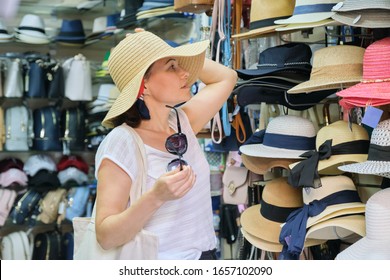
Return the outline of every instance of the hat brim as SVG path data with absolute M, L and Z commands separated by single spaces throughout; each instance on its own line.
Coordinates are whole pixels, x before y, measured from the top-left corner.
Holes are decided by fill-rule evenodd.
M 271 170 L 273 168 L 280 167 L 278 168 L 283 168 L 289 170 L 289 165 L 297 161 L 295 160 L 297 159 L 287 159 L 283 158 L 279 159 L 270 158 L 258 157 L 249 156 L 245 154 L 241 154 L 241 158 L 244 165 L 247 169 L 257 174 L 265 174 Z
M 256 29 L 250 30 L 251 31 L 235 34 L 234 33 L 231 37 L 232 39 L 236 39 L 240 40 L 244 39 L 257 38 L 263 36 L 269 36 L 273 34 L 271 33 L 276 33 L 275 29 L 278 27 L 283 26 L 285 25 L 272 25 L 274 26 L 270 26 Z
M 206 49 L 209 47 L 209 40 L 198 42 L 188 45 L 184 45 L 174 48 L 170 47 L 167 43 L 168 48 L 165 52 L 158 55 L 149 63 L 145 65 L 141 71 L 125 86 L 112 106 L 103 121 L 102 124 L 107 127 L 113 127 L 112 119 L 127 111 L 134 103 L 137 97 L 141 82 L 147 69 L 157 60 L 169 57 L 176 57 L 180 66 L 184 69 L 189 72 L 188 84 L 193 84 L 198 79 L 204 63 Z
M 336 13 L 334 12 L 320 12 L 318 13 L 311 13 L 294 15 L 286 19 L 283 19 L 274 21 L 275 24 L 284 24 L 282 25 L 290 24 L 311 23 L 325 20 L 330 18 Z
M 240 69 L 236 70 L 237 73 L 240 78 L 249 79 L 257 77 L 266 76 L 264 75 L 270 76 L 274 75 L 277 78 L 279 75 L 283 80 L 283 75 L 285 75 L 287 80 L 289 75 L 292 77 L 292 80 L 300 82 L 308 80 L 310 75 L 311 70 L 311 66 L 310 68 L 306 67 L 283 67 L 285 68 L 264 69 Z
M 50 40 L 47 38 L 41 38 L 27 35 L 20 33 L 15 33 L 15 38 L 21 41 L 22 42 L 32 44 L 46 44 L 50 43 Z
M 286 31 L 295 30 L 299 30 L 312 28 L 330 25 L 335 25 L 336 23 L 336 21 L 328 18 L 323 20 L 307 23 L 292 23 L 285 26 L 276 28 L 275 30 L 279 32 Z
M 390 260 L 390 238 L 382 240 L 375 240 L 371 239 L 364 237 L 357 241 L 342 251 L 336 256 L 335 260 Z
M 345 172 L 346 172 L 371 175 L 376 175 L 388 178 L 390 178 L 390 161 L 377 161 L 367 160 L 367 161 L 339 166 L 338 169 L 339 169 Z
M 369 9 L 362 11 L 352 11 L 346 12 L 336 13 L 331 17 L 338 22 L 344 25 L 348 25 L 356 27 L 375 28 L 390 28 L 390 23 L 389 10 L 379 9 Z
M 366 235 L 365 228 L 365 215 L 350 215 L 349 216 L 345 216 L 333 218 L 317 224 L 309 228 L 306 235 L 306 238 L 326 240 L 332 240 L 348 238 L 350 235 L 357 234 L 363 237 Z
M 243 145 L 239 147 L 240 152 L 249 156 L 258 157 L 278 158 L 293 159 L 301 159 L 303 158 L 299 156 L 306 152 L 309 150 L 292 150 L 280 148 L 277 148 L 266 146 L 262 144 L 250 144 L 248 145 Z
M 307 93 L 325 90 L 335 89 L 346 88 L 353 86 L 361 82 L 363 76 L 359 75 L 354 75 L 351 73 L 346 73 L 346 75 L 352 75 L 348 77 L 340 77 L 334 78 L 328 77 L 321 79 L 320 78 L 312 79 L 297 85 L 287 91 L 289 94 L 302 93 Z
M 338 92 L 337 91 L 337 95 L 341 97 L 352 98 L 352 97 L 357 98 L 365 98 L 369 99 L 374 96 L 374 99 L 383 99 L 387 100 L 390 99 L 390 82 L 374 82 L 372 83 L 359 83 L 353 86 Z

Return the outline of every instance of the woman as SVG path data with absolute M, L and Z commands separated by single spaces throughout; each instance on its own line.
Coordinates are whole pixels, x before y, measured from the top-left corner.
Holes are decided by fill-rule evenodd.
M 123 244 L 132 239 L 141 229 L 145 229 L 157 235 L 159 239 L 158 259 L 214 259 L 215 235 L 213 227 L 209 175 L 209 166 L 197 141 L 196 135 L 222 106 L 229 96 L 237 80 L 236 71 L 205 58 L 205 52 L 209 44 L 205 41 L 173 48 L 152 33 L 145 31 L 129 35 L 118 44 L 111 53 L 108 63 L 110 74 L 121 93 L 103 120 L 103 125 L 114 128 L 105 138 L 100 145 L 96 156 L 96 176 L 98 180 L 96 204 L 96 230 L 98 243 L 106 250 Z M 134 159 L 135 144 L 126 135 L 125 125 L 132 126 L 141 138 L 145 146 L 148 166 L 146 192 L 128 207 L 130 189 L 136 187 L 133 183 L 141 166 Z M 186 151 L 167 151 L 167 144 L 175 144 L 170 137 L 181 131 L 187 138 Z M 192 98 L 190 91 L 191 86 L 198 78 L 206 85 Z M 172 108 L 179 104 L 184 104 L 174 109 Z M 171 171 L 167 171 L 168 165 Z

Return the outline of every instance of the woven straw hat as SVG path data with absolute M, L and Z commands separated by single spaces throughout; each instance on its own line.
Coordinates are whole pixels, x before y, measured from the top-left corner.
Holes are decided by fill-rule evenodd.
M 339 3 L 333 7 L 332 11 L 339 12 L 355 11 L 359 10 L 376 9 L 385 9 L 390 10 L 390 2 L 387 0 L 369 0 L 371 1 L 363 0 L 346 0 L 344 1 Z
M 354 141 L 364 140 L 369 141 L 368 131 L 362 126 L 352 123 L 350 128 L 348 122 L 340 120 L 323 127 L 317 132 L 316 143 L 316 150 L 318 151 L 323 143 L 327 140 L 332 140 L 332 147 L 337 146 L 335 145 L 352 143 Z M 368 148 L 364 153 L 350 154 L 346 153 L 340 154 L 335 154 L 331 155 L 328 159 L 320 160 L 318 163 L 318 169 L 319 174 L 326 175 L 338 175 L 343 173 L 337 168 L 341 165 L 351 163 L 362 162 L 367 160 L 368 152 Z M 291 170 L 299 162 L 291 164 L 290 166 Z
M 205 52 L 210 43 L 207 40 L 174 48 L 170 46 L 159 37 L 150 32 L 144 31 L 138 33 L 130 34 L 117 45 L 111 53 L 108 62 L 109 71 L 112 78 L 120 92 L 120 94 L 103 120 L 102 124 L 107 127 L 113 127 L 112 119 L 120 115 L 129 109 L 135 102 L 145 73 L 150 66 L 157 60 L 168 57 L 176 57 L 181 67 L 189 72 L 188 84 L 192 84 L 197 80 L 204 63 Z
M 250 13 L 250 31 L 242 33 L 232 35 L 231 37 L 235 39 L 245 39 L 249 38 L 258 37 L 261 35 L 265 35 L 266 36 L 275 31 L 276 26 L 277 27 L 281 25 L 274 24 L 274 20 L 282 19 L 286 18 L 292 15 L 294 10 L 295 0 L 280 0 L 276 1 L 270 0 L 252 0 L 251 4 Z
M 288 24 L 307 23 L 316 22 L 324 20 L 329 18 L 335 13 L 331 11 L 333 6 L 339 2 L 339 0 L 296 0 L 295 5 L 294 11 L 292 16 L 286 19 L 276 20 L 274 24 Z
M 342 191 L 349 190 L 354 191 L 358 194 L 355 186 L 353 182 L 349 177 L 342 175 L 336 176 L 325 176 L 321 177 L 322 187 L 316 188 L 302 188 L 302 195 L 304 204 L 309 204 L 315 200 L 320 200 L 328 196 Z M 340 203 L 327 206 L 324 211 L 317 215 L 312 217 L 309 217 L 307 221 L 307 228 L 319 223 L 333 218 L 338 217 L 345 215 L 364 213 L 365 211 L 365 204 L 361 202 L 348 202 L 346 203 Z
M 276 31 L 280 31 L 280 32 L 284 31 L 297 30 L 308 29 L 325 26 L 331 25 L 335 25 L 336 23 L 336 21 L 332 19 L 328 18 L 323 20 L 307 23 L 294 23 L 275 28 Z
M 390 203 L 389 205 L 390 197 L 390 187 L 379 191 L 372 195 L 367 201 L 365 214 L 366 224 L 366 236 L 356 242 L 341 252 L 336 256 L 336 260 L 372 260 L 377 259 L 390 260 Z
M 354 85 L 360 82 L 362 78 L 363 68 L 363 58 L 365 49 L 361 47 L 345 45 L 338 45 L 336 46 L 331 46 L 324 48 L 322 48 L 314 52 L 313 59 L 313 66 L 311 72 L 310 79 L 288 90 L 288 93 L 295 93 L 312 92 L 327 89 L 338 89 Z
M 390 104 L 390 37 L 387 37 L 371 44 L 367 47 L 364 53 L 363 64 L 363 78 L 361 82 L 347 89 L 337 92 L 336 94 L 341 97 L 356 98 L 365 98 L 369 102 L 371 98 L 384 99 L 388 99 Z
M 255 244 L 251 243 L 261 249 L 280 252 L 282 249 L 282 244 L 279 243 L 279 237 L 282 225 L 290 212 L 303 206 L 302 191 L 289 185 L 285 177 L 280 177 L 267 182 L 263 190 L 261 203 L 247 208 L 241 215 L 240 221 L 244 232 L 250 235 Z M 323 240 L 306 240 L 305 247 L 308 247 L 320 244 L 324 242 Z
M 345 12 L 336 13 L 331 17 L 339 23 L 356 27 L 375 28 L 390 28 L 390 21 L 389 10 L 381 9 L 372 9 L 368 10 L 364 10 Z
M 371 136 L 370 143 L 370 147 L 368 153 L 368 157 L 366 161 L 361 162 L 347 165 L 344 165 L 337 167 L 341 170 L 345 172 L 376 175 L 384 177 L 390 178 L 390 119 L 380 122 L 377 127 L 373 129 Z
M 272 119 L 267 126 L 265 132 L 262 144 L 249 144 L 240 146 L 240 152 L 247 155 L 257 157 L 291 159 L 301 159 L 300 155 L 310 150 L 314 150 L 316 130 L 312 122 L 305 118 L 297 116 L 287 115 L 282 115 Z

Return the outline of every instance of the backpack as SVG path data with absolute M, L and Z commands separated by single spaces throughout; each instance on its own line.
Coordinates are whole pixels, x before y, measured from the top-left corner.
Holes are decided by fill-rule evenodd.
M 12 151 L 26 151 L 30 149 L 31 143 L 32 126 L 31 117 L 31 112 L 27 107 L 22 105 L 6 108 L 5 119 L 5 127 L 6 135 L 5 146 L 5 150 Z

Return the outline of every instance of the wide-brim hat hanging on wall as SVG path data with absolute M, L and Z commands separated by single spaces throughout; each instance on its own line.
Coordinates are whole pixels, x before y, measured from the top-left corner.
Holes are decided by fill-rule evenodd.
M 368 106 L 371 98 L 389 100 L 390 104 L 390 37 L 388 37 L 383 39 L 376 41 L 368 46 L 364 52 L 362 81 L 355 85 L 344 90 L 337 92 L 337 95 L 344 98 L 352 99 L 356 98 L 361 100 L 365 98 Z
M 370 145 L 367 160 L 357 163 L 339 166 L 338 168 L 344 172 L 348 172 L 362 174 L 368 174 L 380 176 L 390 178 L 390 120 L 385 120 L 381 122 L 373 129 L 370 140 Z
M 311 121 L 302 117 L 290 115 L 282 115 L 272 119 L 267 126 L 265 132 L 262 144 L 252 144 L 242 145 L 239 149 L 241 153 L 251 156 L 259 157 L 278 158 L 297 159 L 301 159 L 300 155 L 315 148 L 316 129 Z
M 79 19 L 67 20 L 69 19 L 63 19 L 61 26 L 60 32 L 56 38 L 56 41 L 63 44 L 74 45 L 83 45 L 85 42 L 86 37 L 85 34 L 82 21 Z
M 31 14 L 27 14 L 23 16 L 23 17 L 19 25 L 15 30 L 15 37 L 19 40 L 26 43 L 35 44 L 47 44 L 51 41 L 48 36 L 45 32 L 45 24 L 43 18 L 37 15 Z
M 289 170 L 289 165 L 297 161 L 297 159 L 280 159 L 270 158 L 256 157 L 250 156 L 243 154 L 241 154 L 242 161 L 245 167 L 256 174 L 265 174 L 270 171 L 274 168 L 282 168 L 288 170 Z
M 0 43 L 3 42 L 8 42 L 12 40 L 14 36 L 12 35 L 14 34 L 9 34 L 7 29 L 5 25 L 0 21 Z
M 169 57 L 176 57 L 182 68 L 189 72 L 189 77 L 187 82 L 190 86 L 198 79 L 204 63 L 205 53 L 210 44 L 208 40 L 180 46 L 175 48 L 170 46 L 162 39 L 150 32 L 146 31 L 141 32 L 134 33 L 125 37 L 111 52 L 108 62 L 109 71 L 112 78 L 120 92 L 118 97 L 103 120 L 102 124 L 107 127 L 113 127 L 112 120 L 129 109 L 133 105 L 137 98 L 141 84 L 143 78 L 147 69 L 157 60 Z
M 390 187 L 379 191 L 372 195 L 368 200 L 366 204 L 365 219 L 366 217 L 366 236 L 352 244 L 337 255 L 335 259 L 338 260 L 390 260 L 390 203 L 389 205 L 390 197 Z
M 356 84 L 361 81 L 363 73 L 363 58 L 365 49 L 357 46 L 341 45 L 336 46 L 331 46 L 324 48 L 322 48 L 314 52 L 313 59 L 313 65 L 310 76 L 310 79 L 295 86 L 287 91 L 289 94 L 314 92 L 329 89 L 342 89 Z
M 274 21 L 280 19 L 284 19 L 290 17 L 293 13 L 295 1 L 287 0 L 281 0 L 277 1 L 269 0 L 252 0 L 251 4 L 250 13 L 250 31 L 237 34 L 233 34 L 231 37 L 235 39 L 244 39 L 256 37 L 263 35 L 267 36 L 274 32 L 276 27 L 281 26 L 274 23 Z
M 280 177 L 267 182 L 263 190 L 261 203 L 248 208 L 242 212 L 240 219 L 243 230 L 247 233 L 253 236 L 257 247 L 266 250 L 272 245 L 273 251 L 280 252 L 282 248 L 281 244 L 279 242 L 279 237 L 281 226 L 286 220 L 289 214 L 295 209 L 299 209 L 303 205 L 302 190 L 294 188 L 288 184 L 286 178 Z M 324 242 L 323 240 L 306 240 L 305 244 L 307 247 L 320 244 Z
M 390 2 L 385 0 L 373 0 L 369 1 L 361 0 L 346 0 L 339 3 L 332 9 L 335 13 L 332 17 L 333 19 L 342 24 L 347 25 L 358 27 L 375 28 L 386 28 L 390 27 Z
M 288 25 L 279 27 L 275 30 L 279 31 L 295 29 L 300 29 L 311 28 L 321 26 L 328 25 L 335 22 L 330 17 L 335 13 L 331 11 L 333 6 L 340 2 L 337 0 L 296 0 L 295 5 L 294 11 L 292 16 L 286 19 L 275 20 L 275 24 L 284 25 Z M 299 25 L 302 24 L 302 26 Z
M 236 70 L 240 78 L 245 79 L 267 75 L 281 73 L 285 72 L 290 73 L 292 72 L 299 73 L 303 76 L 307 77 L 312 69 L 311 61 L 312 53 L 311 48 L 307 44 L 301 43 L 290 43 L 268 48 L 263 51 L 259 54 L 259 59 L 255 69 L 240 69 Z

